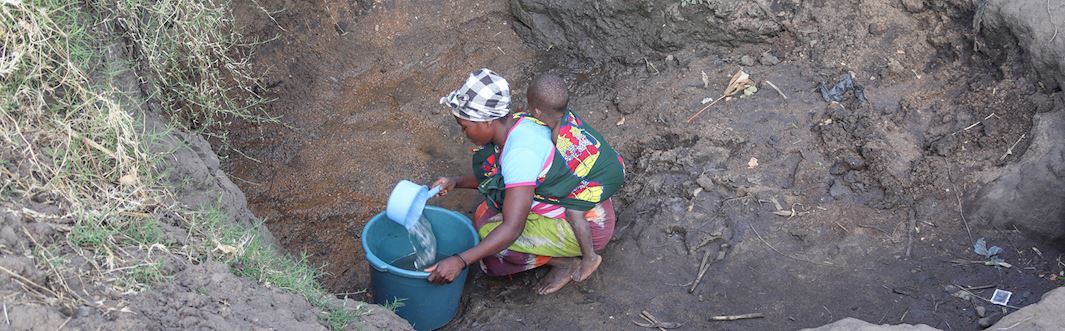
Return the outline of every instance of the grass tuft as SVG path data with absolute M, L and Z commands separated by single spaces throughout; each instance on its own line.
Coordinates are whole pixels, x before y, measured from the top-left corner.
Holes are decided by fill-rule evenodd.
M 210 239 L 199 249 L 221 255 L 219 259 L 227 263 L 234 274 L 255 280 L 269 287 L 289 290 L 302 295 L 313 305 L 328 313 L 322 321 L 333 330 L 343 329 L 349 323 L 358 317 L 359 311 L 353 312 L 343 307 L 338 307 L 330 301 L 331 296 L 317 280 L 319 271 L 307 263 L 305 256 L 298 259 L 281 254 L 261 238 L 262 224 L 249 229 L 225 221 L 226 216 L 217 208 L 210 208 L 194 215 L 190 222 L 190 230 L 199 235 Z
M 0 205 L 16 205 L 28 199 L 54 201 L 63 211 L 53 221 L 65 234 L 65 240 L 48 240 L 32 249 L 35 263 L 59 277 L 48 283 L 49 302 L 87 300 L 67 287 L 62 276 L 71 255 L 81 255 L 93 268 L 90 282 L 109 285 L 120 293 L 135 293 L 167 279 L 166 254 L 180 254 L 192 259 L 219 259 L 228 263 L 234 273 L 273 287 L 294 291 L 327 312 L 321 321 L 334 329 L 342 329 L 358 314 L 334 305 L 316 279 L 318 272 L 304 261 L 281 255 L 260 238 L 258 230 L 235 226 L 219 211 L 192 212 L 171 204 L 171 190 L 159 179 L 167 175 L 158 171 L 163 154 L 151 151 L 148 146 L 169 133 L 165 130 L 146 132 L 139 120 L 143 105 L 174 120 L 171 125 L 225 138 L 224 128 L 234 119 L 269 120 L 256 110 L 263 102 L 249 63 L 245 44 L 234 30 L 227 0 L 0 0 Z M 160 223 L 161 218 L 190 220 L 186 246 L 171 242 Z

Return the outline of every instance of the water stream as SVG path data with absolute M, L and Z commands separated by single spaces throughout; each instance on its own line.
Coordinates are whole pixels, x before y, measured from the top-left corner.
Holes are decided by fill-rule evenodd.
M 407 229 L 410 242 L 413 249 L 412 253 L 390 262 L 394 266 L 410 270 L 422 270 L 432 265 L 438 259 L 436 250 L 437 248 L 436 237 L 428 220 L 423 215 L 414 225 Z

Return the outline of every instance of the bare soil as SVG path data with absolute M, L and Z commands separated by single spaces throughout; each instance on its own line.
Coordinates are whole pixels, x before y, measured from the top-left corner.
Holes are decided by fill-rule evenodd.
M 630 329 L 643 309 L 664 320 L 702 329 L 798 329 L 852 317 L 875 323 L 925 324 L 945 329 L 978 327 L 975 305 L 944 290 L 946 285 L 995 287 L 1015 292 L 1011 305 L 1025 306 L 1062 283 L 1049 275 L 1062 272 L 1061 247 L 1030 239 L 1017 229 L 992 227 L 974 218 L 963 222 L 960 210 L 972 194 L 1018 160 L 1028 146 L 1033 114 L 1062 108 L 1060 88 L 1032 70 L 1008 32 L 972 30 L 977 7 L 960 0 L 926 4 L 920 1 L 772 1 L 766 6 L 720 4 L 711 0 L 708 7 L 649 2 L 639 10 L 622 3 L 579 2 L 568 7 L 548 1 L 446 1 L 430 4 L 408 1 L 374 2 L 236 1 L 238 21 L 248 34 L 270 40 L 259 46 L 255 64 L 269 72 L 265 92 L 278 99 L 269 106 L 284 125 L 235 124 L 229 166 L 251 207 L 288 251 L 303 255 L 329 273 L 322 281 L 336 293 L 357 293 L 367 288 L 369 279 L 358 236 L 365 222 L 384 209 L 389 190 L 400 178 L 428 182 L 438 176 L 469 172 L 469 145 L 438 100 L 472 70 L 486 66 L 507 76 L 520 100 L 529 77 L 542 71 L 562 74 L 571 84 L 573 107 L 622 151 L 633 171 L 619 196 L 619 224 L 599 271 L 590 280 L 549 296 L 537 296 L 532 289 L 541 270 L 506 278 L 471 277 L 463 310 L 448 328 Z M 757 81 L 772 81 L 788 99 L 763 83 L 753 96 L 720 102 L 690 123 L 685 123 L 707 97 L 717 98 L 732 74 L 742 66 Z M 851 92 L 841 103 L 825 102 L 815 88 L 851 71 L 869 101 L 862 101 Z M 974 238 L 1003 247 L 1010 269 L 973 264 L 955 265 L 950 260 L 982 260 L 971 250 Z M 479 200 L 469 192 L 432 202 L 467 213 Z M 709 322 L 709 316 L 758 313 L 766 318 L 731 322 Z M 706 254 L 714 261 L 694 293 L 687 292 Z M 700 20 L 729 23 L 709 30 L 691 26 Z M 988 305 L 992 323 L 1006 312 Z M 779 216 L 774 201 L 797 216 Z M 661 34 L 631 32 L 653 31 L 658 24 L 669 27 Z M 988 298 L 993 288 L 973 292 Z

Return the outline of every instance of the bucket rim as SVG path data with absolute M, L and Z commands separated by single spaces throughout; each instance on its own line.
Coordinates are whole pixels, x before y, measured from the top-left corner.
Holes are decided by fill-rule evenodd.
M 381 212 L 374 216 L 363 228 L 360 239 L 366 260 L 370 263 L 371 267 L 379 271 L 385 272 L 407 278 L 421 279 L 425 279 L 429 276 L 429 272 L 419 271 L 413 271 L 395 267 L 372 254 L 367 242 L 365 239 L 368 233 L 368 229 L 376 222 L 386 219 L 386 221 L 391 222 L 386 212 Z M 480 238 L 478 233 L 469 218 L 462 214 L 452 210 L 431 205 L 425 205 L 425 209 L 450 214 L 460 220 L 465 220 L 461 222 L 468 230 L 472 236 L 474 245 L 479 244 Z

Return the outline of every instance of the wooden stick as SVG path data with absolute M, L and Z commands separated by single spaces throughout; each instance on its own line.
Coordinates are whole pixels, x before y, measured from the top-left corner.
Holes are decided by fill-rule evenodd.
M 58 294 L 50 289 L 40 285 L 0 265 L 0 271 L 4 271 L 6 273 L 15 278 L 22 283 L 27 285 L 31 285 L 36 288 L 41 289 L 51 294 L 53 297 L 60 298 Z
M 697 288 L 709 267 L 708 261 L 710 254 L 710 249 L 705 249 L 704 252 L 705 252 L 701 262 L 697 276 L 693 282 L 688 292 L 691 294 L 693 294 L 696 288 Z
M 779 94 L 783 97 L 783 99 L 787 100 L 788 98 L 776 85 L 771 82 L 767 80 L 764 80 L 765 84 L 766 83 Z
M 978 121 L 974 123 L 963 129 L 957 131 L 951 134 L 952 135 L 956 135 L 959 133 L 966 131 L 975 127 L 981 124 L 982 124 L 983 120 L 986 120 L 996 115 L 994 112 L 986 116 L 982 121 Z
M 1005 159 L 1008 156 L 1013 154 L 1013 150 L 1026 136 L 1026 134 L 1022 134 L 1022 135 L 1014 144 L 1009 147 L 1004 155 L 1000 157 L 1000 161 Z
M 761 313 L 749 313 L 751 314 L 734 315 L 714 316 L 710 317 L 710 321 L 733 321 L 747 319 L 764 318 L 765 316 Z
M 716 99 L 712 102 L 705 106 L 695 114 L 688 118 L 686 122 L 689 123 L 697 117 L 706 110 L 727 96 L 723 95 L 722 96 Z
M 56 330 L 58 331 L 62 330 L 65 325 L 71 320 L 73 316 L 69 316 Z
M 645 319 L 647 321 L 655 325 L 661 324 L 660 323 L 656 317 L 655 317 L 650 313 L 649 312 L 644 310 L 645 311 L 641 311 L 641 317 Z M 656 327 L 661 331 L 666 331 L 666 329 L 662 327 Z

